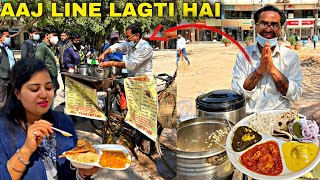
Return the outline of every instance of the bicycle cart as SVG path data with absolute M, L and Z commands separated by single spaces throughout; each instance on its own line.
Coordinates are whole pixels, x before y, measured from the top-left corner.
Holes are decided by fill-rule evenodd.
M 102 137 L 102 144 L 111 144 L 115 143 L 123 145 L 127 147 L 138 160 L 138 158 L 134 150 L 137 144 L 140 150 L 140 151 L 147 155 L 151 155 L 157 153 L 168 169 L 175 174 L 175 172 L 168 164 L 164 158 L 162 150 L 163 145 L 159 143 L 159 138 L 164 127 L 173 126 L 174 126 L 174 122 L 164 122 L 158 123 L 157 130 L 158 137 L 155 142 L 151 140 L 124 121 L 127 111 L 123 104 L 124 82 L 123 84 L 124 77 L 118 76 L 106 79 L 89 76 L 84 76 L 79 74 L 66 72 L 60 72 L 64 75 L 80 82 L 83 86 L 87 86 L 101 92 L 105 92 L 106 96 L 105 101 L 105 106 L 103 109 L 106 119 L 104 120 L 100 120 L 90 119 L 90 121 L 95 130 L 95 133 Z M 159 74 L 155 77 L 159 82 L 157 86 L 158 97 L 159 101 L 164 96 L 165 92 L 168 88 L 173 86 L 177 71 L 171 76 L 167 74 Z M 68 92 L 66 90 L 66 97 Z M 168 127 L 171 128 L 175 127 Z

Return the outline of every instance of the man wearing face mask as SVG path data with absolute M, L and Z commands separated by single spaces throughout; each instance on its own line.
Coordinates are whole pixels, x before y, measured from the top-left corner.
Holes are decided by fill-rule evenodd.
M 35 58 L 35 50 L 40 40 L 40 35 L 41 29 L 38 27 L 33 27 L 29 29 L 29 39 L 25 40 L 22 44 L 21 49 L 21 59 L 30 58 Z
M 68 71 L 69 68 L 80 64 L 80 55 L 79 53 L 81 46 L 80 34 L 76 32 L 72 34 L 71 37 L 72 46 L 68 48 L 64 51 L 64 55 L 63 57 L 64 61 L 64 65 L 63 67 L 65 71 Z
M 43 37 L 43 38 L 42 42 L 38 45 L 36 49 L 35 56 L 36 58 L 41 60 L 44 61 L 45 65 L 48 67 L 49 71 L 53 77 L 53 84 L 55 88 L 55 93 L 59 88 L 59 84 L 57 79 L 58 75 L 57 64 L 56 65 L 55 54 L 53 48 L 57 43 L 58 41 L 57 30 L 54 26 L 50 25 L 48 25 L 42 29 Z
M 240 53 L 237 56 L 235 65 L 233 69 L 232 89 L 242 93 L 245 95 L 247 104 L 247 112 L 255 112 L 264 110 L 283 109 L 289 109 L 291 105 L 291 102 L 296 102 L 302 93 L 302 75 L 299 58 L 296 52 L 283 46 L 278 46 L 277 39 L 286 20 L 285 14 L 273 6 L 267 5 L 257 11 L 254 15 L 254 19 L 257 31 L 257 44 L 249 46 L 245 49 L 249 56 L 252 64 L 245 58 L 244 54 Z
M 121 43 L 122 44 L 117 43 L 111 46 L 100 55 L 98 59 L 100 63 L 99 66 L 105 67 L 109 67 L 113 66 L 121 68 L 125 68 L 128 69 L 128 76 L 134 77 L 135 76 L 139 76 L 145 74 L 152 73 L 152 62 L 153 50 L 149 43 L 142 39 L 142 29 L 138 24 L 134 24 L 127 27 L 125 33 L 127 38 L 127 42 Z M 101 62 L 107 54 L 113 53 L 116 52 L 122 52 L 128 55 L 128 59 L 124 61 L 120 62 L 116 61 L 111 61 Z
M 10 47 L 9 47 L 11 40 L 10 35 L 8 29 L 1 29 L 0 32 L 0 110 L 1 112 L 6 102 L 8 91 L 9 93 L 10 84 L 9 77 L 10 71 L 13 66 L 15 63 L 15 59 L 12 51 Z

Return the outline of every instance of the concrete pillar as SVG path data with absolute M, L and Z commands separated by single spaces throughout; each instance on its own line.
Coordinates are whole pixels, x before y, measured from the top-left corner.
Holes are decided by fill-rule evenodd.
M 252 36 L 253 38 L 253 42 L 257 41 L 256 40 L 256 31 L 254 19 L 254 13 L 256 12 L 252 11 L 251 17 L 252 21 L 252 26 L 253 32 Z
M 317 5 L 315 11 L 315 18 L 314 27 L 314 31 L 317 36 L 319 36 L 319 33 L 318 20 L 319 22 L 318 17 L 319 16 L 318 11 L 319 5 Z
M 21 32 L 20 35 L 20 46 L 24 41 L 24 32 Z
M 164 48 L 165 42 L 164 41 L 160 41 L 160 49 L 163 50 Z
M 244 41 L 244 32 L 245 31 L 241 30 L 241 41 Z
M 195 29 L 193 26 L 191 29 L 191 41 L 194 42 L 195 42 L 196 38 L 195 39 L 196 36 Z

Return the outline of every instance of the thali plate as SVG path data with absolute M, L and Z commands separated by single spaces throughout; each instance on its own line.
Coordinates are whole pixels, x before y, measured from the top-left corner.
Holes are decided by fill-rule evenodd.
M 231 162 L 238 170 L 247 175 L 253 178 L 258 179 L 276 179 L 274 180 L 294 179 L 302 176 L 309 172 L 314 168 L 317 166 L 320 161 L 320 155 L 319 150 L 316 157 L 313 162 L 303 169 L 299 171 L 295 172 L 290 171 L 287 167 L 285 163 L 284 156 L 282 150 L 282 144 L 286 142 L 286 141 L 281 140 L 269 135 L 264 134 L 257 132 L 262 135 L 262 140 L 248 148 L 240 152 L 236 152 L 233 150 L 231 145 L 232 143 L 233 134 L 236 128 L 240 126 L 248 126 L 248 123 L 249 119 L 253 118 L 257 114 L 252 114 L 248 116 L 247 116 L 237 123 L 229 133 L 227 137 L 226 144 L 226 149 L 228 157 Z M 261 144 L 266 142 L 268 141 L 273 141 L 277 143 L 280 150 L 280 154 L 282 158 L 282 160 L 283 170 L 281 174 L 277 176 L 269 176 L 256 173 L 252 171 L 251 171 L 241 164 L 240 160 L 240 156 L 248 150 L 253 147 L 259 144 Z M 290 110 L 273 110 L 271 111 L 267 111 L 259 112 L 262 114 L 280 114 L 288 111 Z M 315 143 L 319 149 L 320 146 L 319 143 L 320 143 L 318 139 Z
M 98 167 L 107 169 L 116 170 L 124 170 L 128 168 L 128 166 L 129 168 L 132 161 L 132 157 L 128 149 L 125 147 L 121 145 L 115 144 L 101 144 L 97 145 L 93 145 L 97 152 L 100 156 L 101 157 L 103 149 L 104 150 L 118 150 L 124 152 L 124 153 L 127 157 L 127 158 L 130 162 L 130 163 L 126 163 L 126 166 L 123 168 L 117 168 L 103 167 L 99 164 L 100 158 L 99 159 L 97 162 L 93 163 L 86 163 L 74 161 L 74 160 L 70 158 L 71 157 L 67 155 L 66 157 L 71 163 L 74 167 L 86 169 L 90 169 L 94 167 Z

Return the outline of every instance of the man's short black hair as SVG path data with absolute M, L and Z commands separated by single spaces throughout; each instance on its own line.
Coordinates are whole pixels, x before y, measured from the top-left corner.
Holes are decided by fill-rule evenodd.
M 32 27 L 30 28 L 29 29 L 29 33 L 40 32 L 41 32 L 41 29 L 38 27 Z
M 42 29 L 43 33 L 47 34 L 48 32 L 48 34 L 52 33 L 56 33 L 59 31 L 52 25 L 48 25 L 46 26 Z
M 73 32 L 71 35 L 71 39 L 73 40 L 74 39 L 81 38 L 80 34 L 77 32 Z
M 3 36 L 4 32 L 8 32 L 9 34 L 9 32 L 8 28 L 1 28 L 0 31 L 0 37 Z
M 59 34 L 61 34 L 65 33 L 68 37 L 70 34 L 71 33 L 67 30 L 64 30 Z
M 42 30 L 41 36 L 43 40 L 43 38 L 44 38 L 46 34 L 57 33 L 58 33 L 58 30 L 52 25 L 49 25 L 45 26 Z
M 286 21 L 286 17 L 284 13 L 277 8 L 271 5 L 267 5 L 263 7 L 257 11 L 254 15 L 254 19 L 255 23 L 258 23 L 258 21 L 262 12 L 267 11 L 272 11 L 277 12 L 280 16 L 280 23 L 282 27 Z
M 139 33 L 139 39 L 143 38 L 142 37 L 142 30 L 140 25 L 136 23 L 137 24 L 133 24 L 127 27 L 126 30 L 131 30 L 132 35 L 133 34 L 135 34 Z

